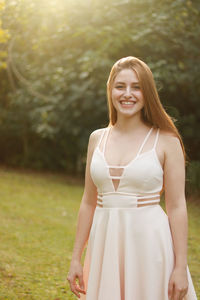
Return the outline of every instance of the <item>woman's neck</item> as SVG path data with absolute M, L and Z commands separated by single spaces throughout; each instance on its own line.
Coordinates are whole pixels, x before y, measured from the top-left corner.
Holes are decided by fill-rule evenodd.
M 143 128 L 147 127 L 147 126 L 141 118 L 141 116 L 140 115 L 136 115 L 129 117 L 125 117 L 121 115 L 120 114 L 117 118 L 117 122 L 114 125 L 114 127 L 120 131 L 129 132 L 127 131 L 132 131 L 139 128 Z

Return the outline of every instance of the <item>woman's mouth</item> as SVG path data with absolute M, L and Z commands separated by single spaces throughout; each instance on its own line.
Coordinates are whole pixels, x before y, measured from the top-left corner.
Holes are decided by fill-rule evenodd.
M 127 107 L 133 107 L 135 105 L 136 101 L 132 101 L 128 100 L 127 101 L 123 100 L 121 101 L 120 102 L 121 106 L 126 108 Z

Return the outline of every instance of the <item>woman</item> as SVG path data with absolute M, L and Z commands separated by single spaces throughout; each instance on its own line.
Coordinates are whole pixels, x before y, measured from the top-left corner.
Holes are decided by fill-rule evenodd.
M 69 272 L 67 278 L 73 293 L 82 299 L 89 300 L 193 300 L 197 299 L 187 263 L 187 211 L 184 191 L 185 179 L 185 154 L 183 142 L 172 120 L 165 111 L 159 99 L 152 73 L 147 65 L 137 58 L 130 56 L 118 60 L 111 69 L 107 84 L 107 91 L 110 123 L 108 127 L 93 131 L 89 138 L 84 191 L 78 217 L 77 233 Z M 164 190 L 165 196 L 166 214 L 159 204 L 160 196 Z M 81 263 L 81 257 L 87 241 L 88 241 L 83 270 Z M 79 286 L 75 283 L 79 279 Z

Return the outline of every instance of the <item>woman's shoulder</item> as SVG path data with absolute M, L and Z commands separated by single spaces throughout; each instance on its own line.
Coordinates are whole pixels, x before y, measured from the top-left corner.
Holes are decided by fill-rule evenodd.
M 160 138 L 165 141 L 168 142 L 172 142 L 176 140 L 179 140 L 178 136 L 173 132 L 168 130 L 160 129 L 159 130 L 160 134 Z
M 102 128 L 96 129 L 90 133 L 89 139 L 89 143 L 90 143 L 94 146 L 95 146 L 101 137 L 104 132 L 108 127 L 104 127 L 106 128 Z
M 181 149 L 181 145 L 179 137 L 173 132 L 172 131 L 160 129 L 160 142 L 162 146 L 165 151 L 166 152 L 170 151 L 171 152 L 178 150 L 176 149 Z
M 91 139 L 95 140 L 100 138 L 100 137 L 103 133 L 108 127 L 103 128 L 95 129 L 95 130 L 91 132 L 90 137 Z

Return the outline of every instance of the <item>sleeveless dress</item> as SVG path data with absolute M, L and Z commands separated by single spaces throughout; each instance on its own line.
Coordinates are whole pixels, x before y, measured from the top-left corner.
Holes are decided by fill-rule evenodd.
M 97 146 L 93 153 L 90 167 L 90 171 L 92 179 L 97 188 L 97 205 L 95 210 L 88 240 L 83 269 L 83 277 L 85 285 L 86 295 L 80 293 L 80 300 L 168 300 L 168 285 L 174 262 L 174 251 L 172 237 L 169 223 L 167 215 L 159 204 L 160 194 L 163 187 L 163 170 L 157 156 L 156 149 L 159 133 L 159 129 L 157 129 L 155 141 L 152 150 L 141 153 L 144 146 L 154 127 L 152 127 L 145 138 L 135 158 L 124 166 L 108 165 L 105 158 L 104 154 L 107 136 L 111 127 L 107 127 L 102 130 L 102 134 Z M 189 284 L 188 293 L 183 300 L 198 300 L 196 295 L 188 266 L 187 271 Z M 118 170 L 122 169 L 121 176 L 112 175 L 111 170 Z M 105 139 L 102 152 L 99 146 L 104 135 L 105 132 Z M 113 183 L 113 179 L 119 179 L 119 183 L 116 189 Z M 146 205 L 140 206 L 145 203 L 149 203 Z

